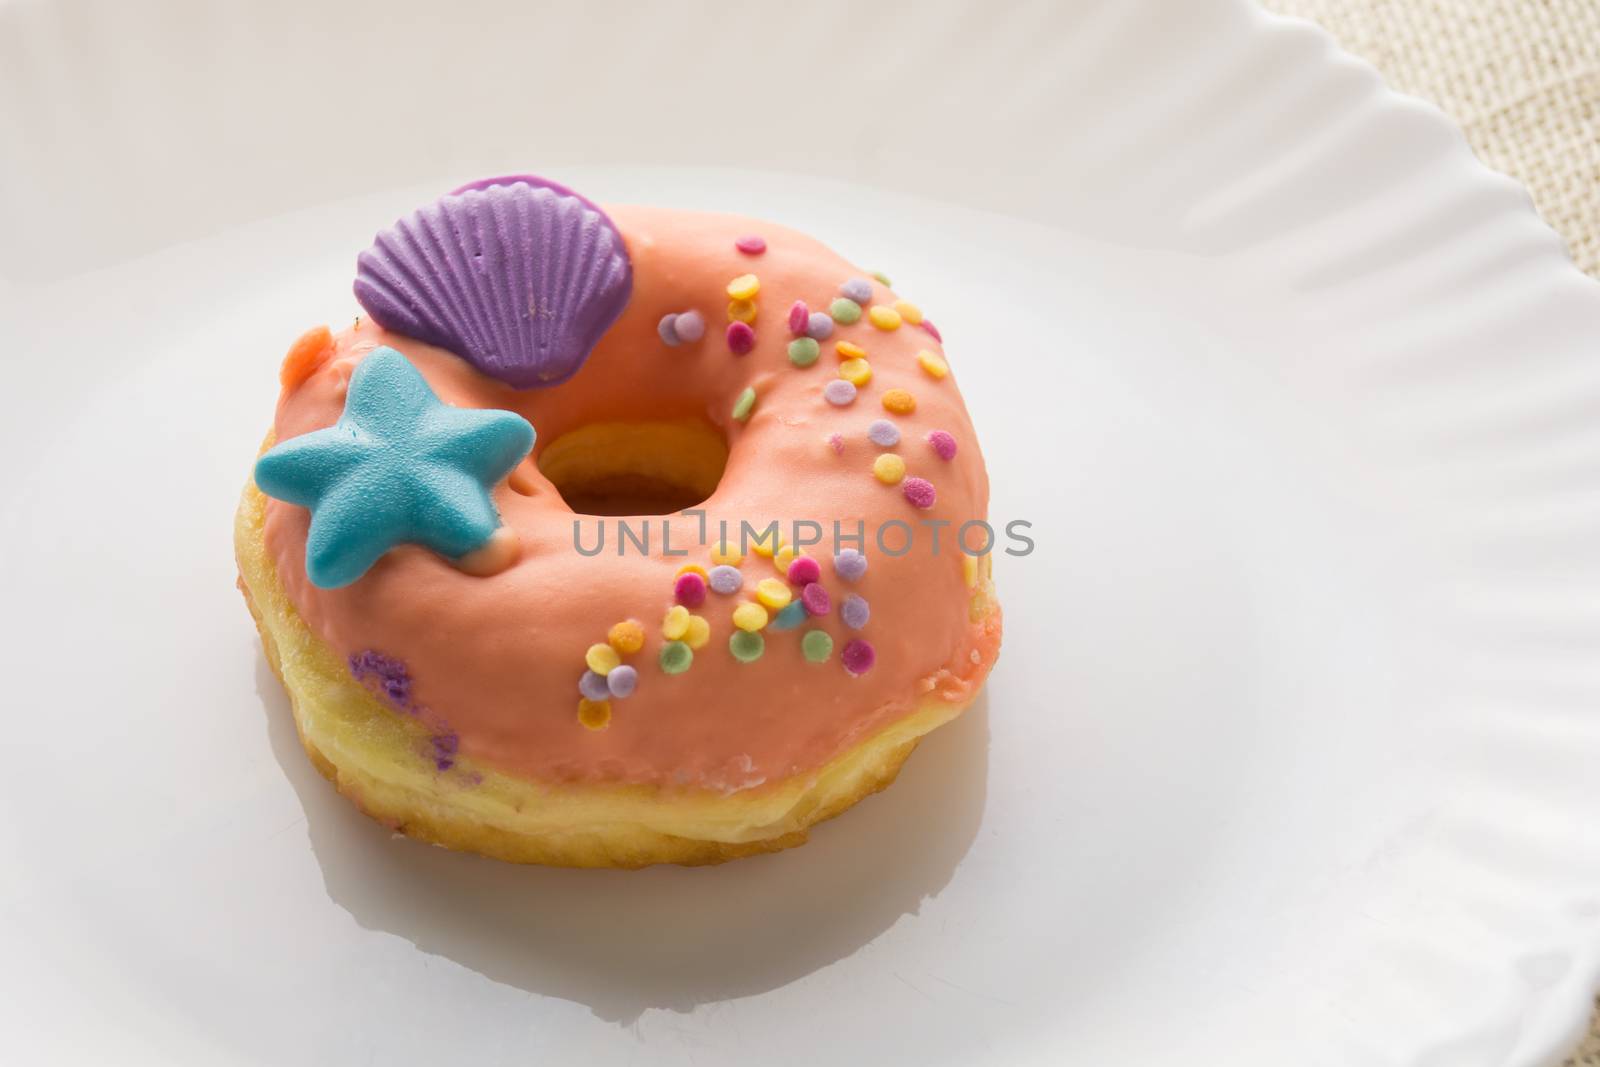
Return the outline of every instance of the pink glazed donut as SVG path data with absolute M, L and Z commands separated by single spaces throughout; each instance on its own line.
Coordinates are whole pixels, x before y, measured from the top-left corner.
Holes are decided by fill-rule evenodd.
M 415 838 L 513 861 L 579 866 L 711 863 L 803 843 L 809 827 L 889 784 L 919 739 L 968 707 L 998 655 L 1002 622 L 991 579 L 986 467 L 939 334 L 916 307 L 809 236 L 753 219 L 643 207 L 598 206 L 544 179 L 517 177 L 474 183 L 399 221 L 358 259 L 356 292 L 365 312 L 345 331 L 309 330 L 285 358 L 274 423 L 236 517 L 240 583 L 311 760 L 367 814 Z

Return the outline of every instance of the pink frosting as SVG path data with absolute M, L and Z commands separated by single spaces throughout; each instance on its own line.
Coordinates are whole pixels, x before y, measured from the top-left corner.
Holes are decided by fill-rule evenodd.
M 766 631 L 766 654 L 746 665 L 728 652 L 732 610 L 743 597 L 710 593 L 696 611 L 710 622 L 711 638 L 685 673 L 668 676 L 657 667 L 661 617 L 674 602 L 675 574 L 687 562 L 712 565 L 695 517 L 671 516 L 673 557 L 662 555 L 660 517 L 652 518 L 652 556 L 615 554 L 615 519 L 584 519 L 584 545 L 594 545 L 596 522 L 608 523 L 606 553 L 586 558 L 573 549 L 573 513 L 530 459 L 495 494 L 496 504 L 521 543 L 516 563 L 492 577 L 472 577 L 420 547 L 401 547 L 347 588 L 319 590 L 306 580 L 303 563 L 308 511 L 269 500 L 264 536 L 285 588 L 309 626 L 343 655 L 374 649 L 406 662 L 413 679 L 413 701 L 456 731 L 462 755 L 493 768 L 541 780 L 655 784 L 726 790 L 751 788 L 809 772 L 909 713 L 928 695 L 961 701 L 981 682 L 999 647 L 999 615 L 974 624 L 955 535 L 962 522 L 986 516 L 988 484 L 980 450 L 953 377 L 935 381 L 920 370 L 916 355 L 930 340 L 926 332 L 841 325 L 814 366 L 797 369 L 788 359 L 784 311 L 797 300 L 824 307 L 841 282 L 864 273 L 809 237 L 765 223 L 755 348 L 738 359 L 720 345 L 666 347 L 655 329 L 663 315 L 695 309 L 711 323 L 726 319 L 726 283 L 753 267 L 734 242 L 755 227 L 749 219 L 635 207 L 607 208 L 624 236 L 635 271 L 632 301 L 578 374 L 557 388 L 518 392 L 489 379 L 449 353 L 361 322 L 334 338 L 334 351 L 280 397 L 274 427 L 280 440 L 332 424 L 340 415 L 350 370 L 373 346 L 390 345 L 408 356 L 448 404 L 515 410 L 535 424 L 541 448 L 571 430 L 593 422 L 703 417 L 725 433 L 731 451 L 720 487 L 703 506 L 713 544 L 719 523 L 815 520 L 831 535 L 833 521 L 866 523 L 871 568 L 857 584 L 845 586 L 826 562 L 831 543 L 807 550 L 824 560 L 821 579 L 839 601 L 847 590 L 871 602 L 871 622 L 860 634 L 844 627 L 835 611 L 791 632 Z M 615 704 L 609 728 L 591 732 L 575 715 L 585 649 L 630 616 L 645 624 L 647 645 L 629 660 L 640 672 L 635 694 Z M 923 511 L 871 474 L 879 448 L 866 439 L 867 423 L 889 417 L 915 445 L 937 426 L 961 443 L 949 463 L 923 447 L 899 447 L 909 473 L 936 486 L 937 504 Z M 840 648 L 853 637 L 872 642 L 876 665 L 858 678 L 842 668 L 838 654 L 822 665 L 805 661 L 799 636 L 814 625 L 828 630 Z M 833 406 L 821 394 L 839 364 L 831 342 L 851 340 L 867 350 L 873 377 L 849 406 Z M 895 559 L 874 550 L 871 531 L 895 518 L 917 531 L 913 551 Z M 891 387 L 912 391 L 918 403 L 912 415 L 888 415 L 878 400 Z M 751 554 L 743 563 L 746 596 L 761 578 L 781 576 L 770 560 Z M 742 424 L 730 416 L 739 393 L 752 384 L 760 395 L 754 414 Z M 947 520 L 934 555 L 929 520 Z M 894 296 L 878 285 L 874 298 L 888 304 Z

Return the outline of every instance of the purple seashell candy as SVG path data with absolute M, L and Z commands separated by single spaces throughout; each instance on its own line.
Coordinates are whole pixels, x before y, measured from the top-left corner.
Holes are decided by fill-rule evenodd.
M 354 294 L 368 314 L 384 328 L 452 351 L 483 373 L 518 389 L 557 385 L 576 373 L 628 302 L 632 285 L 631 265 L 620 232 L 596 205 L 559 185 L 534 176 L 515 176 L 475 182 L 413 212 L 378 235 L 372 246 L 358 257 Z

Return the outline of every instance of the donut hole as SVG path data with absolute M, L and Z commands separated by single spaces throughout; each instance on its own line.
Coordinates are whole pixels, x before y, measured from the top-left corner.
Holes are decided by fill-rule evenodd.
M 654 515 L 672 514 L 700 504 L 714 493 L 725 469 L 729 446 L 720 431 L 706 421 L 692 419 L 654 422 L 602 422 L 588 424 L 562 434 L 541 449 L 536 464 L 574 513 L 599 516 Z

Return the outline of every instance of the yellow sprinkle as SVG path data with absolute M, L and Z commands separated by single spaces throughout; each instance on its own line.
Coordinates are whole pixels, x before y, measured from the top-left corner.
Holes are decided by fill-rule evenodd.
M 586 698 L 580 698 L 578 705 L 578 718 L 580 723 L 588 729 L 596 731 L 604 729 L 609 725 L 611 714 L 611 707 L 610 702 L 605 700 L 593 701 Z
M 608 631 L 608 642 L 617 652 L 627 656 L 642 650 L 645 638 L 645 632 L 641 622 L 630 618 L 616 624 Z
M 711 548 L 711 559 L 714 565 L 725 565 L 738 566 L 743 562 L 743 556 L 736 546 L 727 542 L 719 542 Z
M 690 615 L 683 640 L 694 650 L 699 650 L 710 640 L 710 624 L 703 616 L 695 615 Z
M 859 387 L 864 386 L 872 377 L 871 367 L 867 360 L 858 358 L 851 358 L 839 365 L 838 372 L 839 377 L 844 379 Z
M 675 577 L 680 577 L 686 574 L 691 573 L 697 574 L 703 579 L 708 579 L 708 572 L 702 565 L 695 563 L 686 563 L 677 570 Z
M 585 661 L 589 669 L 602 676 L 609 674 L 611 670 L 620 665 L 621 660 L 618 651 L 609 644 L 603 643 L 596 643 L 589 647 L 585 656 Z
M 746 300 L 733 300 L 728 304 L 727 313 L 729 321 L 737 321 L 752 324 L 756 321 L 758 314 L 758 307 L 754 301 Z
M 781 532 L 760 531 L 750 541 L 750 548 L 756 554 L 770 559 L 783 543 Z
M 976 587 L 978 579 L 978 557 L 964 554 L 961 556 L 963 577 L 966 587 L 971 588 Z
M 920 308 L 908 301 L 902 300 L 896 300 L 892 306 L 906 324 L 913 325 L 920 325 L 924 319 Z
M 881 305 L 873 305 L 868 313 L 869 322 L 880 330 L 891 331 L 898 329 L 901 324 L 901 314 L 892 307 Z
M 840 360 L 857 359 L 865 359 L 868 353 L 865 349 L 849 341 L 842 340 L 835 343 L 836 351 Z
M 754 274 L 746 274 L 735 278 L 728 285 L 726 291 L 731 300 L 746 301 L 753 299 L 760 290 L 760 284 L 758 276 Z
M 661 628 L 662 636 L 671 642 L 681 639 L 687 631 L 689 623 L 690 613 L 684 605 L 675 605 L 666 612 Z
M 887 411 L 897 414 L 910 414 L 916 410 L 916 401 L 914 397 L 909 391 L 902 389 L 890 389 L 883 394 L 881 398 L 882 405 Z
M 785 545 L 773 554 L 772 561 L 781 574 L 787 575 L 789 566 L 800 554 L 793 546 Z
M 758 601 L 767 608 L 774 610 L 780 609 L 787 605 L 792 599 L 792 592 L 786 582 L 773 578 L 766 578 L 757 583 L 756 590 L 756 596 Z
M 920 350 L 917 355 L 918 362 L 923 371 L 935 379 L 943 379 L 948 375 L 949 369 L 947 362 L 936 354 L 929 350 Z
M 759 603 L 746 601 L 733 611 L 732 619 L 735 626 L 740 629 L 751 632 L 758 631 L 767 625 L 769 616 L 767 610 Z
M 906 464 L 900 456 L 892 453 L 885 453 L 879 455 L 873 463 L 873 474 L 881 482 L 887 485 L 897 484 L 904 478 L 906 470 Z

